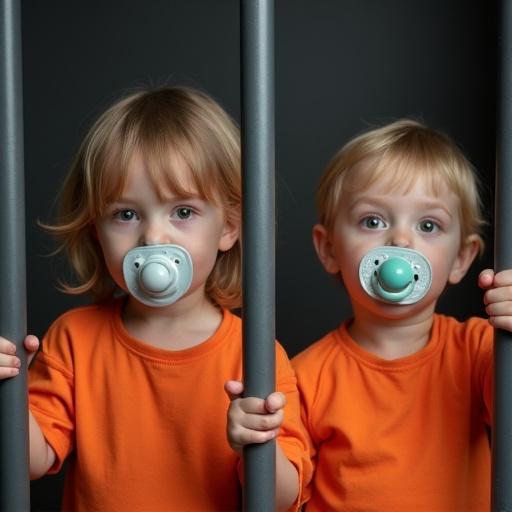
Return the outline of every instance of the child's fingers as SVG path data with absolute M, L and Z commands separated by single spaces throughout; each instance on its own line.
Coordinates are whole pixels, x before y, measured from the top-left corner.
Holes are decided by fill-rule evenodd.
M 268 412 L 272 413 L 284 408 L 286 404 L 286 397 L 283 393 L 279 392 L 274 392 L 269 395 L 266 400 L 266 408 Z
M 4 354 L 0 354 L 0 367 L 7 368 L 5 367 L 18 368 L 21 366 L 21 362 L 19 358 L 17 356 L 13 356 Z
M 239 408 L 243 413 L 248 414 L 268 414 L 268 411 L 266 407 L 265 400 L 260 398 L 252 397 L 245 398 L 240 398 L 237 400 Z
M 485 269 L 479 274 L 478 279 L 478 284 L 482 289 L 486 289 L 490 288 L 493 284 L 494 278 L 494 271 L 491 269 Z
M 512 301 L 512 286 L 504 286 L 502 287 L 497 287 L 487 290 L 484 294 L 483 300 L 486 305 L 508 301 Z
M 242 426 L 247 429 L 251 430 L 262 431 L 267 431 L 274 430 L 278 429 L 281 425 L 283 420 L 283 412 L 284 411 L 280 410 L 274 413 L 260 414 L 246 414 L 243 419 Z
M 504 287 L 511 286 L 512 284 L 512 270 L 508 269 L 508 270 L 501 271 L 495 274 L 493 278 L 493 287 Z
M 31 353 L 33 353 L 37 351 L 39 347 L 39 341 L 37 337 L 33 335 L 29 335 L 25 338 L 24 342 L 24 346 L 27 351 Z
M 274 413 L 284 408 L 286 402 L 286 398 L 284 394 L 280 392 L 273 392 L 265 399 L 251 397 L 243 398 L 241 401 L 241 407 L 244 412 L 252 414 L 260 414 L 262 415 L 270 413 Z
M 263 431 L 248 429 L 243 427 L 239 427 L 235 430 L 229 432 L 229 437 L 232 441 L 235 448 L 240 448 L 246 445 L 251 444 L 260 444 L 268 441 L 275 438 L 278 434 L 278 429 L 272 430 Z
M 272 413 L 268 412 L 265 406 L 265 401 L 261 399 L 250 397 L 251 398 L 237 399 L 232 401 L 228 410 L 228 414 L 229 422 L 234 425 L 239 425 L 245 428 L 259 430 L 267 430 L 277 428 L 282 423 L 284 414 L 282 409 Z
M 504 301 L 500 302 L 496 302 L 488 304 L 485 309 L 487 314 L 490 316 L 512 316 L 512 301 Z
M 14 355 L 17 349 L 16 345 L 7 339 L 0 336 L 0 353 Z M 33 353 L 37 351 L 39 347 L 39 341 L 37 337 L 33 335 L 27 335 L 24 341 L 24 347 L 29 353 Z
M 9 378 L 14 377 L 18 375 L 20 371 L 19 368 L 10 366 L 0 366 L 0 380 L 3 380 Z
M 227 381 L 224 388 L 232 400 L 228 410 L 228 424 L 227 431 L 229 444 L 239 453 L 246 444 L 258 444 L 271 440 L 277 436 L 284 417 L 283 407 L 286 399 L 282 393 L 272 393 L 266 400 L 254 397 L 239 398 L 244 386 L 238 381 Z M 269 412 L 269 408 L 275 408 L 276 412 Z
M 15 355 L 16 351 L 16 345 L 5 338 L 0 337 L 0 380 L 8 378 L 13 377 L 19 374 L 21 363 L 20 359 Z
M 21 365 L 21 360 L 15 355 L 17 348 L 15 344 L 5 338 L 0 337 L 0 380 L 12 377 L 19 374 Z M 35 355 L 39 346 L 39 340 L 34 335 L 28 335 L 24 341 L 24 346 L 28 353 L 28 365 Z
M 241 397 L 244 388 L 242 382 L 234 380 L 225 381 L 224 388 L 231 402 L 232 401 Z
M 27 361 L 27 365 L 30 365 L 37 352 L 39 348 L 39 341 L 37 337 L 33 335 L 29 335 L 25 338 L 24 342 L 24 346 L 26 350 L 28 353 Z
M 479 274 L 478 281 L 479 286 L 484 289 L 497 288 L 512 286 L 512 270 L 510 269 L 502 271 L 496 273 L 491 269 L 485 269 Z
M 229 397 L 230 401 L 241 399 L 240 407 L 245 413 L 264 414 L 268 412 L 271 413 L 283 408 L 286 403 L 286 398 L 284 394 L 280 392 L 275 392 L 269 395 L 266 400 L 254 397 L 241 398 L 244 391 L 244 387 L 242 382 L 235 380 L 230 380 L 225 382 L 224 387 L 225 391 Z
M 512 332 L 512 316 L 507 315 L 505 316 L 490 316 L 489 321 L 493 327 L 511 332 Z
M 5 338 L 0 336 L 0 353 L 4 354 L 13 355 L 16 353 L 16 345 L 10 341 Z

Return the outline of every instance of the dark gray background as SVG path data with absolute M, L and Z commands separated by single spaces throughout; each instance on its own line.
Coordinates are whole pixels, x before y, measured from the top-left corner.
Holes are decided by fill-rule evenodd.
M 371 124 L 380 124 L 409 115 L 452 135 L 479 171 L 486 186 L 484 194 L 488 217 L 491 222 L 495 145 L 496 8 L 494 2 L 455 0 L 276 0 L 276 75 L 277 231 L 277 334 L 291 357 L 351 313 L 343 290 L 319 266 L 311 244 L 311 228 L 315 221 L 314 188 L 326 163 L 337 148 Z M 57 190 L 85 131 L 100 112 L 128 88 L 145 84 L 186 84 L 205 89 L 221 103 L 236 120 L 240 120 L 239 65 L 239 0 L 96 1 L 27 0 L 23 1 L 23 39 L 28 272 L 28 331 L 41 336 L 59 313 L 86 300 L 61 295 L 55 288 L 56 279 L 64 270 L 63 261 L 48 256 L 54 245 L 36 222 L 50 219 Z M 479 269 L 492 264 L 492 242 L 489 237 L 487 253 L 461 285 L 446 292 L 438 309 L 461 318 L 483 313 L 476 277 Z M 32 510 L 58 510 L 61 475 L 32 483 Z

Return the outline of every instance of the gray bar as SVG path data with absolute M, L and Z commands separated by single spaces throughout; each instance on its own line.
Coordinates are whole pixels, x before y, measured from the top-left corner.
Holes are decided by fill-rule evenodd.
M 510 206 L 512 199 L 512 1 L 503 0 L 501 4 L 501 39 L 500 43 L 501 73 L 498 117 L 497 148 L 497 161 L 495 191 L 495 267 L 496 271 L 512 268 L 512 218 Z M 512 340 L 512 334 L 506 331 L 495 329 L 495 375 L 494 416 L 492 442 L 492 511 L 497 512 L 512 512 Z
M 0 283 L 2 294 L 0 305 L 0 334 L 16 343 L 22 363 L 21 374 L 16 378 L 0 382 L 0 512 L 21 512 L 30 510 L 28 422 L 26 357 L 23 347 L 23 340 L 26 333 L 26 287 L 23 134 L 20 0 L 0 0 L 0 52 L 0 199 Z
M 274 0 L 241 0 L 242 141 L 243 193 L 243 291 L 244 383 L 246 396 L 265 397 L 275 389 L 275 165 L 274 90 Z M 244 510 L 250 512 L 271 511 L 275 509 L 275 440 L 261 445 L 249 445 L 244 450 Z

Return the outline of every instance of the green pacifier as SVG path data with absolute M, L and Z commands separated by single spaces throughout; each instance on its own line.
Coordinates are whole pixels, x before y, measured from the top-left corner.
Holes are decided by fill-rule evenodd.
M 372 284 L 376 293 L 386 300 L 393 302 L 398 302 L 406 298 L 412 292 L 414 284 L 414 274 L 410 263 L 400 257 L 391 257 L 382 263 L 379 268 L 375 272 Z
M 412 304 L 421 300 L 429 290 L 432 280 L 432 272 L 430 264 L 427 258 L 417 251 L 410 249 L 389 246 L 373 248 L 362 258 L 359 268 L 359 276 L 362 287 L 369 295 L 384 302 L 399 304 Z

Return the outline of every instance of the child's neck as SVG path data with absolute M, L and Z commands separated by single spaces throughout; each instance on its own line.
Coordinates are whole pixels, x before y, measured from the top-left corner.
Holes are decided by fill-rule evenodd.
M 354 308 L 354 320 L 348 329 L 355 342 L 365 350 L 377 356 L 387 360 L 399 359 L 413 354 L 424 348 L 428 342 L 433 321 L 434 304 L 417 314 L 399 319 L 390 319 L 376 315 L 366 310 Z
M 198 345 L 212 336 L 218 328 L 222 320 L 222 312 L 210 302 L 204 294 L 194 294 L 184 298 L 168 307 L 158 308 L 146 306 L 129 297 L 125 306 L 122 317 L 124 326 L 130 335 L 152 346 L 169 350 L 182 350 Z

